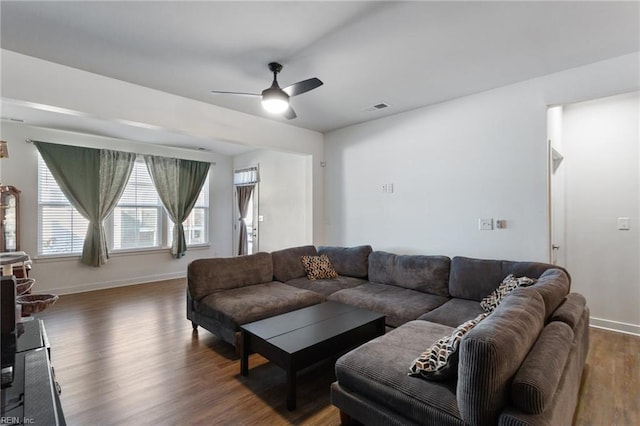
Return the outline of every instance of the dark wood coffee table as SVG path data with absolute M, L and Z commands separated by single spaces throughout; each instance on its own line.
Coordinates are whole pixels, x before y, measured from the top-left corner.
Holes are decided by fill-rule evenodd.
M 250 353 L 257 352 L 286 371 L 287 381 L 286 389 L 287 409 L 294 410 L 296 406 L 296 375 L 298 371 L 328 358 L 339 355 L 385 333 L 385 316 L 371 311 L 336 302 L 330 301 L 298 310 L 250 323 L 241 326 L 242 338 L 241 363 L 241 375 L 248 376 L 248 358 Z

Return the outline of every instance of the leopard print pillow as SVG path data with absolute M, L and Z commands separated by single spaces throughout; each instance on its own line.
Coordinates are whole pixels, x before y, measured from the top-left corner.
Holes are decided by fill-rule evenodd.
M 302 256 L 301 260 L 308 278 L 309 280 L 328 279 L 333 279 L 339 276 L 333 267 L 327 255 L 320 255 L 318 256 Z
M 484 313 L 471 320 L 467 321 L 459 326 L 449 335 L 443 337 L 433 344 L 414 361 L 410 367 L 409 375 L 424 378 L 429 380 L 440 381 L 451 379 L 457 377 L 458 365 L 458 351 L 460 342 L 464 336 L 489 314 Z
M 480 303 L 481 306 L 485 312 L 489 313 L 493 312 L 504 299 L 515 289 L 521 286 L 529 286 L 534 284 L 536 280 L 526 277 L 522 277 L 516 278 L 513 274 L 509 274 L 498 287 L 494 292 L 484 298 Z

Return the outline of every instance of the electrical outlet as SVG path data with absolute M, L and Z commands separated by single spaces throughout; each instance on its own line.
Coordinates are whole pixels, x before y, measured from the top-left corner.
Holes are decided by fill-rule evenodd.
M 479 230 L 493 230 L 493 219 L 478 219 L 478 222 Z

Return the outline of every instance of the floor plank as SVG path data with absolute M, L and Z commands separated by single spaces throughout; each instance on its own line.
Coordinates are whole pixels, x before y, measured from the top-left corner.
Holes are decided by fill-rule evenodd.
M 68 425 L 263 425 L 340 425 L 339 412 L 329 401 L 329 387 L 334 378 L 332 363 L 326 363 L 300 373 L 298 384 L 298 409 L 288 412 L 285 405 L 285 373 L 257 354 L 251 355 L 249 377 L 239 375 L 239 361 L 232 347 L 200 327 L 195 333 L 186 318 L 185 280 L 181 279 L 62 296 L 54 306 L 39 315 L 44 320 L 52 347 L 52 362 L 63 391 L 61 398 Z M 575 425 L 640 425 L 640 408 L 636 407 L 640 385 L 640 338 L 592 328 L 591 344 L 575 421 Z

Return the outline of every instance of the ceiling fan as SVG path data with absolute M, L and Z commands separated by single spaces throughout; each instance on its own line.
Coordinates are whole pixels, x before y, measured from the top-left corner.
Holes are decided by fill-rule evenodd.
M 263 108 L 268 112 L 276 114 L 282 113 L 288 119 L 293 119 L 298 117 L 289 104 L 289 98 L 295 96 L 303 94 L 324 84 L 319 78 L 312 78 L 295 83 L 284 88 L 280 88 L 277 79 L 277 74 L 282 70 L 283 66 L 277 62 L 273 62 L 268 65 L 269 69 L 273 74 L 273 81 L 271 86 L 260 93 L 232 92 L 212 90 L 211 93 L 218 94 L 226 94 L 252 96 L 260 96 Z

